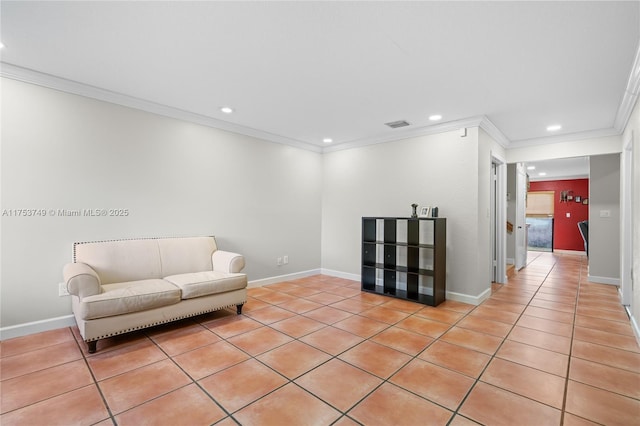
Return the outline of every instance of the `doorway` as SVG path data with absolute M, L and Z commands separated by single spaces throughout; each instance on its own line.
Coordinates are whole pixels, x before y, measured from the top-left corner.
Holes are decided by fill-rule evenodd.
M 507 267 L 507 234 L 506 230 L 507 214 L 507 166 L 505 160 L 492 153 L 491 159 L 490 182 L 490 228 L 491 254 L 490 258 L 491 264 L 491 281 L 497 283 L 504 284 L 507 280 L 507 275 L 506 271 Z
M 554 207 L 555 191 L 532 191 L 528 193 L 526 212 L 526 223 L 528 228 L 527 249 L 533 251 L 553 252 L 554 244 Z
M 526 215 L 526 210 L 528 183 L 527 175 L 523 163 L 516 163 L 516 205 L 515 228 L 515 269 L 519 270 L 526 266 L 527 260 L 527 238 Z

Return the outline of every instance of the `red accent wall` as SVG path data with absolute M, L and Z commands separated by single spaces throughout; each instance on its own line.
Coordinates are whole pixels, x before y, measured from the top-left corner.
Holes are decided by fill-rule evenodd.
M 584 251 L 584 243 L 578 228 L 577 223 L 584 220 L 588 220 L 588 205 L 578 203 L 574 200 L 567 202 L 560 202 L 561 191 L 569 190 L 573 192 L 574 197 L 579 196 L 583 198 L 588 198 L 589 194 L 589 179 L 574 179 L 570 180 L 542 181 L 531 181 L 529 191 L 555 191 L 554 206 L 554 249 Z M 566 213 L 570 213 L 570 217 L 566 218 Z

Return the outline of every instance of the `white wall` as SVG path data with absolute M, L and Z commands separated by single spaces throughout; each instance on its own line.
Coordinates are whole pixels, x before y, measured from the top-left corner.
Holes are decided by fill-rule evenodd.
M 185 122 L 8 79 L 2 79 L 1 210 L 17 209 L 129 209 L 128 217 L 15 217 L 4 215 L 1 222 L 1 326 L 6 327 L 70 314 L 70 299 L 58 297 L 58 283 L 62 281 L 62 266 L 70 260 L 72 243 L 76 241 L 157 236 L 216 235 L 220 249 L 242 252 L 245 256 L 249 281 L 320 268 L 320 246 L 322 159 L 320 154 Z M 276 257 L 289 255 L 290 265 L 276 267 Z
M 612 284 L 619 284 L 620 272 L 620 154 L 590 156 L 589 205 L 589 277 L 590 281 Z M 604 212 L 608 212 L 609 217 L 602 217 Z
M 339 271 L 356 276 L 360 276 L 361 240 L 361 216 L 391 216 L 408 217 L 411 213 L 411 204 L 439 206 L 439 216 L 447 218 L 447 291 L 477 297 L 490 287 L 485 268 L 479 273 L 478 246 L 478 193 L 479 187 L 478 128 L 469 128 L 467 137 L 460 137 L 457 131 L 418 137 L 324 154 L 324 175 L 322 226 L 322 270 Z M 490 167 L 490 158 L 481 160 L 486 167 Z M 488 246 L 482 250 L 488 256 Z

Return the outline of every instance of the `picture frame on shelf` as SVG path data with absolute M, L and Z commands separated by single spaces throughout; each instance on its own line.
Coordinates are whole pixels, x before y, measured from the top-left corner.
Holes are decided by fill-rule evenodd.
M 581 203 L 582 201 L 582 197 L 580 196 L 575 196 L 575 202 L 577 203 Z
M 425 218 L 426 217 L 431 217 L 431 207 L 429 206 L 424 206 L 420 208 L 418 216 L 419 217 Z

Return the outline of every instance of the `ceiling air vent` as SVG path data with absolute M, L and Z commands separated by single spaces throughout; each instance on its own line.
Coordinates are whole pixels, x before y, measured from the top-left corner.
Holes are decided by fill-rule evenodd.
M 408 126 L 411 124 L 407 121 L 401 120 L 399 121 L 398 121 L 386 123 L 384 124 L 392 128 L 398 128 Z

